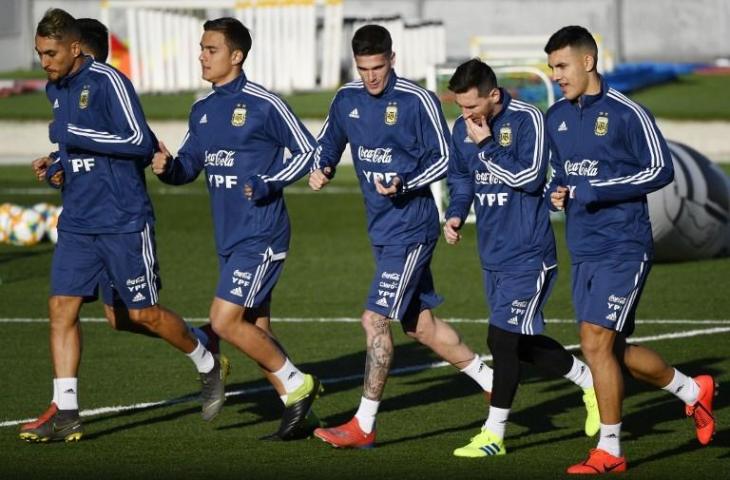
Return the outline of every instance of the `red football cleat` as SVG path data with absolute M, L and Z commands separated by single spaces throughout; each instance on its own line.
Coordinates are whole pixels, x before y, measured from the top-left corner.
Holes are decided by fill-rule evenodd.
M 335 447 L 340 448 L 370 448 L 374 447 L 376 432 L 375 427 L 371 433 L 366 433 L 361 429 L 357 419 L 354 416 L 350 421 L 338 427 L 326 428 L 318 428 L 314 430 L 314 436 Z
M 627 468 L 627 463 L 624 457 L 618 457 L 614 456 L 602 449 L 595 448 L 590 450 L 588 458 L 584 461 L 578 464 L 573 465 L 565 471 L 569 474 L 595 474 L 616 473 L 625 472 Z
M 692 405 L 687 405 L 685 408 L 686 415 L 692 417 L 695 424 L 698 441 L 703 445 L 709 444 L 713 437 L 715 432 L 715 419 L 713 415 L 713 403 L 714 397 L 717 393 L 717 386 L 710 375 L 700 375 L 693 378 L 699 387 L 699 393 L 697 401 Z
M 52 402 L 46 411 L 42 414 L 35 420 L 21 425 L 20 431 L 23 432 L 36 429 L 47 422 L 58 412 L 58 408 L 56 404 Z
M 58 441 L 72 442 L 80 440 L 84 433 L 82 424 L 77 410 L 69 411 L 71 410 L 62 411 L 58 409 L 55 403 L 52 403 L 48 409 L 36 420 L 22 425 L 19 434 L 19 438 L 28 442 L 35 443 Z

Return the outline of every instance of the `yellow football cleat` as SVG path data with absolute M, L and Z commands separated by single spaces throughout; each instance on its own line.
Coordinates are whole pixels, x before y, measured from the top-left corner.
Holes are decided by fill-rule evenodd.
M 458 448 L 453 451 L 453 455 L 458 457 L 473 458 L 502 455 L 506 455 L 506 449 L 503 440 L 487 428 L 482 428 L 481 432 L 475 436 L 471 438 L 470 443 L 463 447 Z

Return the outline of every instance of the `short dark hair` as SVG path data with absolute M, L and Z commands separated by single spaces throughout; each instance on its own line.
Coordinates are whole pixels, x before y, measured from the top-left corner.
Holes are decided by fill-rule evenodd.
M 79 28 L 74 17 L 64 10 L 56 8 L 52 8 L 47 10 L 37 26 L 36 33 L 37 36 L 62 40 L 69 38 L 73 41 L 79 40 L 80 36 Z
M 89 18 L 80 18 L 76 20 L 80 31 L 80 38 L 83 53 L 93 56 L 96 61 L 102 62 L 106 62 L 109 51 L 109 33 L 107 27 L 101 22 L 95 19 Z
M 216 19 L 206 21 L 203 27 L 205 31 L 217 31 L 224 35 L 226 44 L 232 52 L 236 50 L 241 50 L 244 56 L 244 62 L 252 46 L 252 39 L 249 31 L 238 19 L 230 17 L 223 17 Z
M 458 66 L 449 81 L 448 88 L 451 91 L 458 94 L 466 92 L 472 88 L 476 87 L 480 97 L 486 97 L 493 89 L 498 87 L 496 76 L 492 68 L 478 58 L 474 58 Z
M 360 27 L 356 32 L 352 39 L 352 49 L 355 56 L 384 54 L 389 55 L 392 53 L 392 40 L 390 34 L 387 29 L 379 25 L 371 24 Z
M 557 50 L 567 47 L 571 47 L 578 48 L 589 51 L 597 61 L 598 49 L 597 44 L 592 34 L 585 28 L 581 26 L 565 26 L 553 34 L 548 41 L 544 49 L 545 53 L 549 54 Z

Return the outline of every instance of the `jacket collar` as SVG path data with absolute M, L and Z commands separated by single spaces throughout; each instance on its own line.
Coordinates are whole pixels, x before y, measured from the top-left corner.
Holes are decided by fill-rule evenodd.
M 218 94 L 223 95 L 228 95 L 235 94 L 239 92 L 244 88 L 247 83 L 247 78 L 243 70 L 240 75 L 226 84 L 213 86 L 213 90 Z
M 93 57 L 88 56 L 84 56 L 83 62 L 79 69 L 74 72 L 67 75 L 59 80 L 58 83 L 59 87 L 66 87 L 75 81 L 75 79 L 83 77 L 90 67 L 94 61 Z
M 511 95 L 504 89 L 500 87 L 499 89 L 500 93 L 500 99 L 499 104 L 501 105 L 501 109 L 499 113 L 493 117 L 489 122 L 490 127 L 492 126 L 504 115 L 510 104 L 512 99 Z
M 593 95 L 583 95 L 577 99 L 575 103 L 577 107 L 585 109 L 588 108 L 597 102 L 604 98 L 608 91 L 609 87 L 602 75 L 599 75 L 600 87 L 600 93 Z

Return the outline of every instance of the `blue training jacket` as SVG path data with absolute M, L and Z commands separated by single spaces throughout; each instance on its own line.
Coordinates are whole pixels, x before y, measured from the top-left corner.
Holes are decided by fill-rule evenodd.
M 502 110 L 488 123 L 493 135 L 477 146 L 468 136 L 464 118 L 459 116 L 454 125 L 451 142 L 452 157 L 449 163 L 448 179 L 450 202 L 445 218 L 458 217 L 464 221 L 473 202 L 475 208 L 479 251 L 482 267 L 491 270 L 538 270 L 556 263 L 555 242 L 543 193 L 545 183 L 549 152 L 545 134 L 543 114 L 534 106 L 512 99 L 504 89 L 500 89 Z
M 552 106 L 546 114 L 547 132 L 551 146 L 551 164 L 554 174 L 546 189 L 547 198 L 560 185 L 570 188 L 570 197 L 566 203 L 567 241 L 573 263 L 611 259 L 626 261 L 641 261 L 653 255 L 653 242 L 646 195 L 665 186 L 673 180 L 674 173 L 670 151 L 651 114 L 643 107 L 609 86 L 601 79 L 601 91 L 598 95 L 584 96 L 573 102 L 563 99 Z
M 289 247 L 290 225 L 282 190 L 287 185 L 293 183 L 309 171 L 316 142 L 285 102 L 261 86 L 247 80 L 242 72 L 236 79 L 221 86 L 215 86 L 210 94 L 193 104 L 189 120 L 189 130 L 176 157 L 160 177 L 162 181 L 172 184 L 191 183 L 204 169 L 214 224 L 217 252 L 222 255 L 238 252 L 259 254 L 271 249 L 274 254 L 285 254 Z M 251 201 L 244 196 L 244 187 L 248 183 L 254 188 L 254 197 Z M 289 159 L 284 157 L 287 147 L 292 155 Z
M 364 198 L 367 216 L 369 237 L 373 245 L 405 245 L 436 240 L 440 234 L 438 212 L 429 185 L 445 176 L 449 158 L 449 134 L 437 96 L 412 82 L 401 78 L 391 71 L 385 90 L 378 96 L 370 96 L 361 81 L 350 82 L 339 89 L 332 102 L 329 113 L 318 139 L 319 143 L 313 168 L 318 169 L 338 164 L 345 146 L 349 141 L 356 172 Z M 402 180 L 402 192 L 392 198 L 377 193 L 374 182 L 377 178 L 387 187 L 396 175 Z
M 83 234 L 131 233 L 141 231 L 146 223 L 152 220 L 152 206 L 146 189 L 144 171 L 157 145 L 154 136 L 146 123 L 140 103 L 130 81 L 114 68 L 87 57 L 78 71 L 46 86 L 46 94 L 52 106 L 54 119 L 49 128 L 49 136 L 52 143 L 59 143 L 56 158 L 65 174 L 62 190 L 63 211 L 60 217 L 58 229 Z

